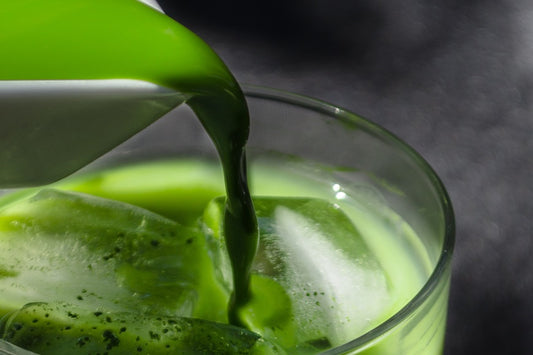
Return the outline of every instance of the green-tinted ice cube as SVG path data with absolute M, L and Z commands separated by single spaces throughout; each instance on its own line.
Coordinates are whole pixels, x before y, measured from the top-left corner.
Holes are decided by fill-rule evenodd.
M 42 355 L 51 354 L 144 354 L 275 354 L 284 353 L 281 349 L 267 342 L 257 334 L 234 326 L 197 319 L 178 317 L 153 317 L 139 314 L 135 312 L 123 312 L 113 313 L 91 312 L 84 308 L 65 304 L 34 303 L 24 306 L 19 310 L 5 316 L 0 325 L 0 336 L 9 342 Z
M 260 232 L 260 247 L 254 266 L 254 272 L 262 274 L 281 286 L 287 296 L 286 302 L 273 287 L 277 307 L 286 308 L 289 303 L 290 312 L 285 312 L 290 318 L 283 323 L 296 330 L 294 337 L 296 344 L 307 344 L 318 349 L 340 344 L 370 328 L 390 306 L 387 279 L 379 263 L 372 254 L 349 217 L 336 205 L 323 200 L 310 198 L 289 198 L 255 197 L 254 201 Z M 222 226 L 223 199 L 216 199 L 205 209 L 204 223 L 219 245 L 213 250 L 223 250 Z M 266 333 L 251 322 L 251 329 L 262 334 Z M 265 286 L 263 298 L 273 297 Z M 214 254 L 224 263 L 224 253 Z M 283 337 L 277 340 L 283 344 Z M 230 278 L 226 274 L 222 279 Z
M 0 314 L 17 309 L 30 302 L 69 302 L 88 309 L 103 311 L 124 311 L 133 310 L 147 314 L 191 316 L 218 321 L 226 321 L 227 292 L 222 289 L 214 277 L 213 267 L 208 255 L 204 236 L 198 229 L 182 227 L 175 222 L 143 209 L 123 203 L 78 193 L 64 192 L 52 189 L 44 189 L 34 195 L 9 204 L 0 210 Z

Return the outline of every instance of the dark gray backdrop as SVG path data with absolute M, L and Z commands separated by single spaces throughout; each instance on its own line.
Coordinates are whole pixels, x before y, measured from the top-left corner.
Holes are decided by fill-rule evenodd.
M 431 163 L 447 187 L 456 210 L 457 236 L 445 354 L 531 354 L 533 338 L 533 240 L 532 236 L 533 192 L 530 183 L 533 176 L 533 0 L 436 0 L 432 1 L 412 0 L 397 1 L 375 0 L 283 0 L 257 1 L 161 0 L 160 4 L 168 14 L 197 33 L 216 50 L 241 82 L 271 86 L 320 98 L 344 107 L 376 122 L 398 135 L 420 152 Z

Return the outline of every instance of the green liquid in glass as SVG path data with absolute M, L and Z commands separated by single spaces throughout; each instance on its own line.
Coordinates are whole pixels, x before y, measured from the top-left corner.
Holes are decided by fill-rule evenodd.
M 136 350 L 138 336 L 144 352 L 160 353 L 209 351 L 257 353 L 315 353 L 344 343 L 372 328 L 392 315 L 419 290 L 430 269 L 421 248 L 415 256 L 404 244 L 417 246 L 416 237 L 408 227 L 399 235 L 397 216 L 385 210 L 376 213 L 364 206 L 365 199 L 348 202 L 340 210 L 327 202 L 332 186 L 304 173 L 281 169 L 278 161 L 254 163 L 251 170 L 254 191 L 264 198 L 255 198 L 262 236 L 260 251 L 252 267 L 252 299 L 240 312 L 241 320 L 252 332 L 241 332 L 223 323 L 227 322 L 226 306 L 231 292 L 231 269 L 222 236 L 223 202 L 220 197 L 224 192 L 223 173 L 215 163 L 198 160 L 174 160 L 126 166 L 71 178 L 44 189 L 37 188 L 2 197 L 0 203 L 0 246 L 6 279 L 0 278 L 0 311 L 12 317 L 4 321 L 4 338 L 39 353 L 101 350 L 109 345 L 102 337 L 106 329 L 121 342 L 112 348 L 125 353 Z M 394 344 L 384 343 L 364 354 L 394 353 Z M 210 343 L 211 349 L 204 349 L 207 336 L 226 341 Z M 277 234 L 285 231 L 287 238 L 279 242 Z M 47 303 L 24 306 L 32 300 Z M 159 340 L 150 338 L 149 333 L 161 335 Z M 39 297 L 32 296 L 32 288 L 39 290 Z M 50 279 L 65 280 L 56 285 Z M 34 341 L 36 334 L 46 341 Z M 269 224 L 275 214 L 278 222 Z M 23 257 L 17 266 L 17 254 Z

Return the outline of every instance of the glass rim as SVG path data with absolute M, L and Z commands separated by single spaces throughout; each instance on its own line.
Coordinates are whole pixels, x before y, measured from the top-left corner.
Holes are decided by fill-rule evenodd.
M 327 114 L 333 118 L 345 122 L 356 123 L 371 133 L 384 139 L 406 152 L 413 161 L 423 170 L 438 194 L 440 205 L 443 211 L 445 230 L 439 258 L 432 272 L 420 290 L 411 298 L 409 302 L 387 319 L 375 327 L 347 343 L 325 351 L 321 354 L 341 354 L 345 352 L 370 343 L 400 324 L 423 305 L 444 276 L 450 266 L 455 242 L 455 221 L 453 209 L 449 196 L 441 180 L 427 161 L 413 148 L 385 128 L 345 109 L 315 98 L 278 89 L 248 84 L 241 84 L 242 89 L 246 97 L 263 99 L 295 105 L 321 113 Z

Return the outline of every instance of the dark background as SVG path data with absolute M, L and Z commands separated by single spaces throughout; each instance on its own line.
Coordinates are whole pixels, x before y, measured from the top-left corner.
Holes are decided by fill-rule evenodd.
M 435 0 L 431 1 L 413 0 L 320 0 L 220 1 L 216 0 L 170 1 L 159 0 L 168 14 L 198 34 L 216 50 L 241 82 L 270 86 L 320 98 L 355 112 L 389 129 L 415 148 L 430 162 L 447 187 L 456 211 L 457 234 L 445 354 L 533 354 L 533 240 L 532 236 L 533 192 L 530 184 L 533 175 L 533 0 Z

